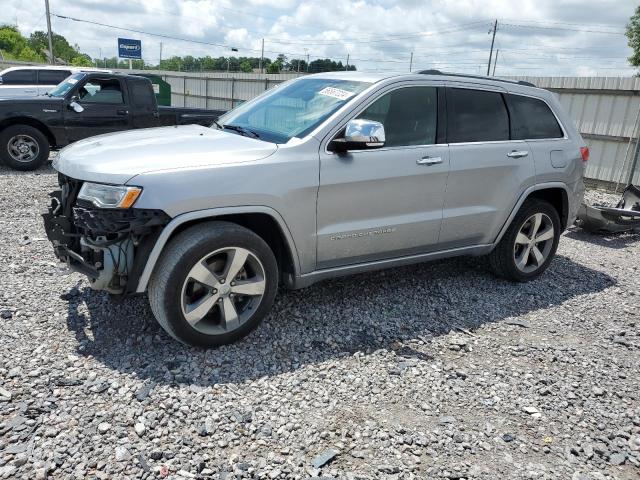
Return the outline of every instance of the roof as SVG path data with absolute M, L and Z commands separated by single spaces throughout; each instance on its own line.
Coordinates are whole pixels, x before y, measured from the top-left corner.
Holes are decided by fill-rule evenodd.
M 441 72 L 437 70 L 423 70 L 415 72 L 364 72 L 352 71 L 328 72 L 309 75 L 309 77 L 349 80 L 376 83 L 385 80 L 395 79 L 398 80 L 423 80 L 427 78 L 431 80 L 440 80 L 481 84 L 505 87 L 507 83 L 515 86 L 527 88 L 537 88 L 533 83 L 504 79 L 497 77 L 489 77 L 472 75 Z

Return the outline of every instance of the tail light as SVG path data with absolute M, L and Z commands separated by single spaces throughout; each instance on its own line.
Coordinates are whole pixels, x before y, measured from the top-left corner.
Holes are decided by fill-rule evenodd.
M 581 147 L 580 148 L 580 152 L 583 162 L 588 162 L 590 153 L 589 150 L 589 148 L 585 146 Z

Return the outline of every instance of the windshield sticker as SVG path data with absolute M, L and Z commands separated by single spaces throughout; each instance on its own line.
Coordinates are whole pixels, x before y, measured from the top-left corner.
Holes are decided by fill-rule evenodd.
M 353 96 L 353 93 L 348 91 L 337 88 L 331 87 L 327 87 L 322 90 L 318 94 L 328 96 L 341 100 L 345 100 Z
M 79 80 L 72 78 L 70 78 L 66 81 L 69 83 L 73 85 L 77 83 L 78 81 Z

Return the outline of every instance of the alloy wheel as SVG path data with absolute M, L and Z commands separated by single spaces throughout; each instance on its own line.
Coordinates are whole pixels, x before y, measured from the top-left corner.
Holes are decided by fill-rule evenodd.
M 33 137 L 23 134 L 12 137 L 8 142 L 7 147 L 9 155 L 16 161 L 26 163 L 30 162 L 37 158 L 40 150 L 38 143 Z
M 250 318 L 262 300 L 266 290 L 265 270 L 257 256 L 247 249 L 236 247 L 230 247 L 214 251 L 201 259 L 191 268 L 184 282 L 181 297 L 181 308 L 186 321 L 196 330 L 207 335 L 219 335 L 236 330 Z
M 555 232 L 552 220 L 549 216 L 543 213 L 535 213 L 528 218 L 522 225 L 516 237 L 514 247 L 514 259 L 516 267 L 523 273 L 532 273 L 542 266 L 548 258 L 553 246 Z

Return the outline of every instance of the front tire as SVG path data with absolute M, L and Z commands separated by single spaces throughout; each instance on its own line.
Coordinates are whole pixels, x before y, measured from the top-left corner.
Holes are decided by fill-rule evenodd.
M 506 279 L 518 282 L 527 282 L 539 277 L 548 267 L 554 256 L 557 249 L 561 232 L 561 224 L 559 215 L 556 209 L 548 202 L 536 199 L 530 199 L 525 201 L 508 228 L 505 234 L 497 246 L 489 255 L 489 262 L 495 274 Z
M 0 157 L 5 164 L 10 167 L 17 170 L 28 171 L 37 169 L 48 159 L 50 151 L 50 146 L 47 137 L 38 129 L 28 125 L 14 125 L 4 129 L 0 133 Z
M 277 291 L 278 281 L 278 267 L 274 254 L 264 240 L 250 230 L 233 223 L 214 221 L 190 227 L 171 240 L 163 252 L 149 283 L 149 299 L 151 308 L 160 325 L 176 340 L 192 346 L 210 347 L 228 344 L 240 339 L 256 328 L 271 308 Z

